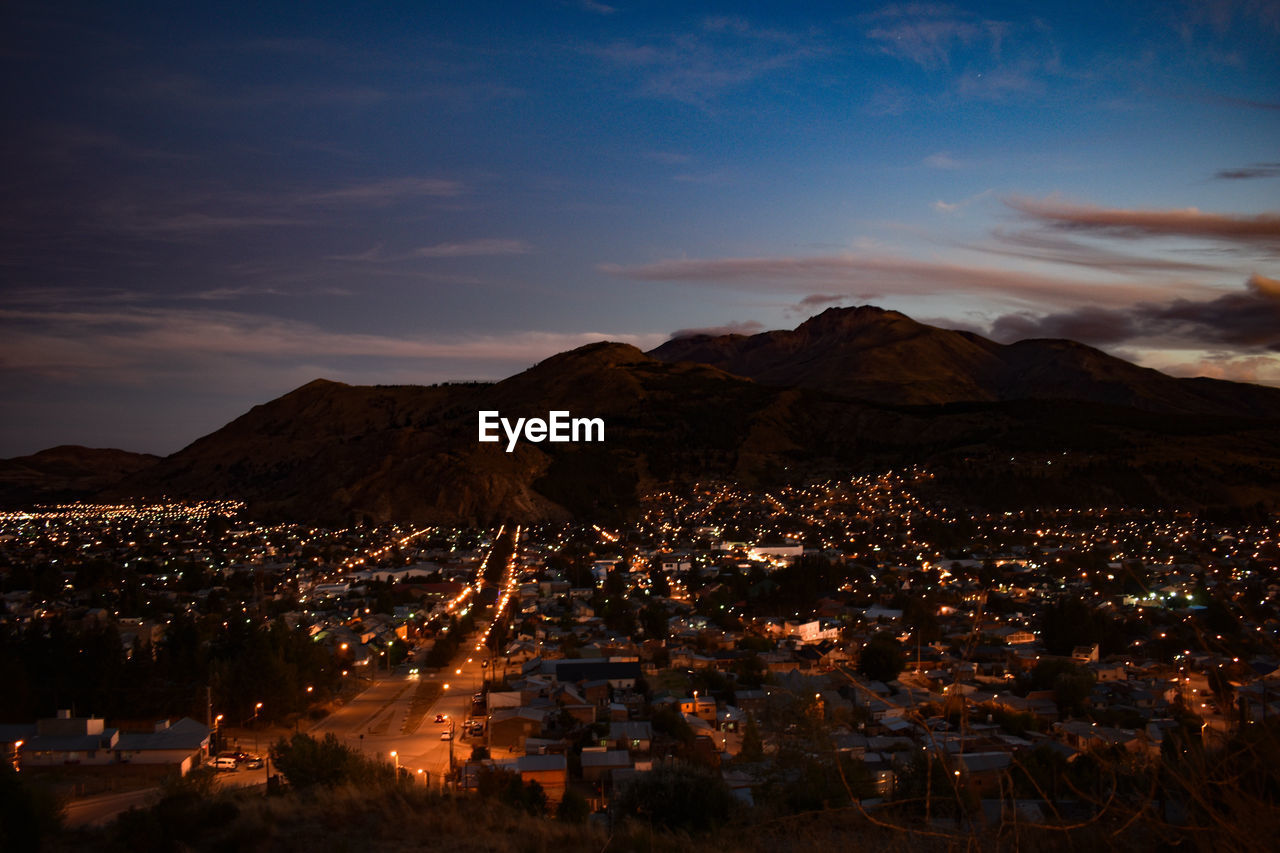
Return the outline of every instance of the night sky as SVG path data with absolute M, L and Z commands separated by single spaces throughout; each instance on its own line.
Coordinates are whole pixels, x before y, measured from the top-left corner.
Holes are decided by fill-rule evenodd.
M 286 12 L 263 4 L 7 3 L 0 12 L 3 179 L 0 200 L 0 456 L 16 456 L 64 442 L 168 454 L 262 402 L 318 377 L 356 383 L 419 383 L 508 376 L 556 352 L 605 338 L 652 348 L 680 330 L 788 328 L 829 306 L 871 303 L 1003 340 L 1067 336 L 1178 375 L 1208 375 L 1280 384 L 1280 2 L 898 4 L 731 4 L 583 2 L 320 4 Z

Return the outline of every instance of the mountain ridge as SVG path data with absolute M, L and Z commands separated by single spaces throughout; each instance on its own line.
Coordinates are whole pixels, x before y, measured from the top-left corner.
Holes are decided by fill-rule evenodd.
M 944 329 L 917 322 L 903 314 L 871 306 L 827 309 L 791 330 L 774 330 L 751 335 L 702 335 L 674 338 L 648 353 L 664 361 L 696 361 L 767 384 L 804 387 L 889 404 L 939 404 L 959 402 L 1058 399 L 1132 406 L 1152 411 L 1183 414 L 1244 414 L 1266 418 L 1280 417 L 1280 390 L 1258 385 L 1203 378 L 1181 379 L 1133 364 L 1085 344 L 1063 339 L 1028 339 L 1003 345 L 971 332 Z
M 1000 508 L 1060 505 L 1280 506 L 1280 416 L 1266 416 L 1273 400 L 1280 413 L 1280 391 L 1211 380 L 1177 380 L 1068 341 L 995 343 L 972 333 L 940 330 L 895 312 L 867 307 L 824 312 L 794 330 L 747 336 L 709 336 L 670 342 L 647 354 L 628 344 L 603 341 L 555 355 L 495 384 L 357 386 L 317 379 L 251 410 L 166 458 L 126 473 L 102 494 L 113 499 L 169 497 L 243 499 L 260 516 L 347 522 L 364 519 L 456 524 L 610 519 L 634 513 L 643 495 L 666 485 L 721 479 L 754 487 L 920 466 L 928 468 L 934 499 Z M 509 454 L 504 443 L 478 442 L 478 411 L 496 410 L 509 419 L 544 417 L 554 409 L 605 421 L 604 443 L 555 444 L 520 441 Z M 671 359 L 677 348 L 691 359 Z

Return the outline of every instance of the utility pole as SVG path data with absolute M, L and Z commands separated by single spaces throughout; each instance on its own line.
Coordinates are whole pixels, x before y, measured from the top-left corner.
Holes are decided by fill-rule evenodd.
M 456 732 L 456 720 L 451 717 L 450 720 L 449 759 L 450 778 L 454 778 L 454 743 Z M 454 779 L 454 787 L 456 792 L 456 779 Z

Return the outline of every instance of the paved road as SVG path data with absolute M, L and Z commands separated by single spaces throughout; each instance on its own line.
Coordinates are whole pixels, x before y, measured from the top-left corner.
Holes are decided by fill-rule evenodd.
M 482 662 L 484 652 L 475 650 L 473 640 L 465 643 L 453 661 L 439 672 L 410 676 L 408 664 L 402 665 L 394 674 L 384 675 L 362 694 L 313 728 L 312 733 L 317 736 L 330 732 L 349 745 L 372 757 L 377 756 L 390 763 L 397 763 L 435 786 L 450 768 L 450 742 L 439 738 L 449 725 L 434 723 L 435 714 L 445 714 L 454 724 L 453 758 L 455 762 L 466 761 L 473 745 L 484 741 L 462 738 L 461 724 L 471 710 L 471 695 L 481 689 L 486 672 Z M 440 684 L 443 691 L 416 726 L 410 719 L 410 708 L 421 679 Z M 476 636 L 483 636 L 488 625 L 478 624 Z M 518 529 L 505 535 L 518 536 Z
M 449 667 L 437 672 L 412 676 L 403 670 L 374 683 L 368 690 L 314 727 L 311 733 L 316 736 L 332 733 L 345 743 L 371 757 L 377 756 L 390 763 L 397 763 L 416 774 L 421 769 L 423 780 L 437 784 L 449 767 L 449 741 L 441 741 L 441 734 L 451 726 L 434 722 L 435 714 L 445 714 L 455 725 L 454 760 L 465 760 L 470 754 L 472 742 L 461 737 L 461 723 L 470 711 L 472 694 L 480 689 L 484 675 L 480 657 L 472 645 L 466 645 Z M 410 718 L 412 702 L 421 681 L 440 684 L 442 693 L 415 726 Z
M 475 650 L 473 641 L 468 641 L 449 666 L 436 673 L 409 674 L 410 664 L 403 664 L 391 673 L 377 673 L 370 686 L 309 730 L 317 738 L 329 732 L 370 757 L 378 756 L 389 763 L 397 763 L 422 779 L 424 784 L 439 785 L 450 767 L 450 745 L 457 763 L 469 758 L 472 746 L 483 742 L 482 737 L 474 740 L 462 737 L 461 725 L 471 708 L 471 696 L 481 688 L 486 672 L 482 664 L 483 653 Z M 159 789 L 155 787 L 74 800 L 66 807 L 66 823 L 71 826 L 103 824 L 131 807 L 149 805 L 159 797 Z M 422 679 L 448 686 L 415 727 L 409 720 L 413 699 Z M 219 773 L 216 778 L 220 787 L 247 787 L 266 784 L 267 769 L 252 770 L 243 769 Z M 454 724 L 456 741 L 441 741 L 440 736 L 451 725 L 434 723 L 435 714 L 446 714 Z M 257 752 L 265 757 L 270 740 L 265 735 L 257 745 Z M 240 744 L 241 748 L 254 748 L 246 737 Z M 477 625 L 477 636 L 483 635 L 487 625 Z
M 92 826 L 104 824 L 131 807 L 146 807 L 159 798 L 159 788 L 153 787 L 131 791 L 110 793 L 81 798 L 68 802 L 65 808 L 65 824 L 71 827 Z

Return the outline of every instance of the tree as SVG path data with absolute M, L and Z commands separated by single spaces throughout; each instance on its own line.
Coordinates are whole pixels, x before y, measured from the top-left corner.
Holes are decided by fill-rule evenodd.
M 648 639 L 666 639 L 669 629 L 668 624 L 669 614 L 666 606 L 658 601 L 651 601 L 643 607 L 640 613 L 640 622 Z
M 52 793 L 43 788 L 34 787 L 25 780 L 6 762 L 0 762 L 0 849 L 16 851 L 37 851 L 41 849 L 42 839 L 59 829 L 63 819 L 62 808 Z
M 590 805 L 586 798 L 573 787 L 567 787 L 556 812 L 557 819 L 564 823 L 580 824 L 585 823 L 590 814 Z
M 476 782 L 476 791 L 479 796 L 486 799 L 494 799 L 535 816 L 546 814 L 547 798 L 544 790 L 538 782 L 531 780 L 525 784 L 517 773 L 504 769 L 482 766 L 477 773 Z
M 333 786 L 350 782 L 391 781 L 393 772 L 391 766 L 367 759 L 355 750 L 341 743 L 333 733 L 327 733 L 321 741 L 305 733 L 297 733 L 288 740 L 281 739 L 270 748 L 271 759 L 293 788 L 302 789 L 318 785 Z
M 1041 689 L 1053 689 L 1060 713 L 1081 713 L 1084 703 L 1089 696 L 1097 678 L 1088 670 L 1072 661 L 1048 658 L 1038 663 L 1031 673 L 1032 684 Z
M 1219 707 L 1224 714 L 1229 713 L 1234 703 L 1234 696 L 1235 690 L 1228 675 L 1221 666 L 1207 669 L 1206 675 L 1209 686 Z
M 899 642 L 891 635 L 885 632 L 879 632 L 873 636 L 863 648 L 859 657 L 858 671 L 870 678 L 878 681 L 887 682 L 895 679 L 905 666 L 906 658 Z
M 738 758 L 746 762 L 753 762 L 760 761 L 763 757 L 763 745 L 757 724 L 753 715 L 748 715 L 744 726 L 742 742 Z
M 704 769 L 685 765 L 663 766 L 637 777 L 614 797 L 614 806 L 621 817 L 638 819 L 665 828 L 690 832 L 708 832 L 728 821 L 734 806 L 733 795 L 720 775 Z

